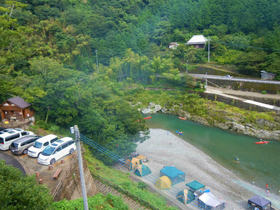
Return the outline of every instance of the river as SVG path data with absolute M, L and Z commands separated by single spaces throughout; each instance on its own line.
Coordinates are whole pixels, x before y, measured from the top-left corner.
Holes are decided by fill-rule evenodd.
M 217 128 L 209 127 L 190 121 L 179 120 L 176 116 L 161 114 L 154 114 L 150 120 L 147 120 L 147 123 L 150 128 L 161 128 L 176 133 L 176 130 L 184 132 L 179 136 L 203 151 L 225 167 L 232 171 L 243 179 L 264 189 L 267 183 L 271 192 L 278 194 L 280 194 L 280 142 L 273 141 L 268 144 L 258 145 L 254 143 L 259 140 L 259 139 L 222 130 Z M 234 160 L 238 157 L 239 161 Z

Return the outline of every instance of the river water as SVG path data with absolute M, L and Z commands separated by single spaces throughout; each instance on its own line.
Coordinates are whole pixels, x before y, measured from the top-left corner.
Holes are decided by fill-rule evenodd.
M 232 171 L 247 181 L 260 187 L 265 189 L 267 183 L 271 192 L 278 194 L 280 194 L 280 142 L 271 142 L 268 144 L 258 145 L 254 143 L 260 139 L 258 139 L 244 135 L 240 135 L 216 128 L 204 126 L 200 124 L 189 121 L 180 120 L 175 115 L 156 114 L 152 115 L 152 119 L 146 121 L 150 128 L 161 128 L 176 133 L 176 131 L 182 131 L 184 134 L 179 136 L 203 151 L 225 167 Z M 234 160 L 239 158 L 239 161 Z

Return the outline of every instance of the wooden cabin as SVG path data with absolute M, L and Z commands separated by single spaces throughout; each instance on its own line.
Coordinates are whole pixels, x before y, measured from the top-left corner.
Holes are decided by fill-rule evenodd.
M 10 98 L 8 99 L 0 105 L 0 110 L 1 118 L 2 120 L 17 121 L 21 121 L 33 117 L 34 113 L 30 108 L 31 104 L 30 104 L 26 102 L 21 97 L 15 96 L 17 97 Z

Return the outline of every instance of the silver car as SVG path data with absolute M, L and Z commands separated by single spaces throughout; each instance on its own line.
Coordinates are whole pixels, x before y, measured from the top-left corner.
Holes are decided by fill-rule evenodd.
M 18 155 L 23 154 L 27 154 L 28 150 L 29 147 L 34 145 L 34 143 L 37 139 L 41 137 L 42 136 L 37 136 L 33 135 L 31 136 L 25 136 L 15 141 L 10 145 L 10 149 L 12 153 Z

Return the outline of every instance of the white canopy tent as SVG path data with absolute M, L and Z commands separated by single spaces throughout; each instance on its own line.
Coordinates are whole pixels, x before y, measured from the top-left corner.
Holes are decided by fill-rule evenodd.
M 209 209 L 209 207 L 212 209 L 223 209 L 224 207 L 225 202 L 220 200 L 214 195 L 210 192 L 206 192 L 204 193 L 200 196 L 199 196 L 198 200 L 202 203 L 200 204 L 204 204 L 205 208 Z

